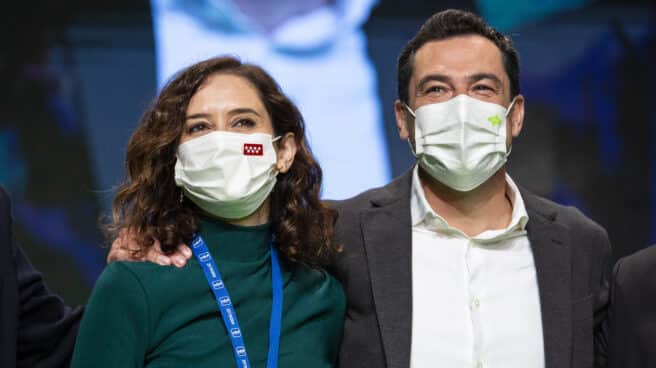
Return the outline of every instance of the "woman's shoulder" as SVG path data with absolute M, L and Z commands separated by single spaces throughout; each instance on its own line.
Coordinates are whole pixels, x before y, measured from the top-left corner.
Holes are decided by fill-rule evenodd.
M 99 278 L 94 289 L 101 288 L 121 288 L 124 290 L 131 290 L 138 289 L 145 294 L 157 293 L 158 290 L 163 289 L 170 290 L 170 286 L 175 280 L 179 280 L 181 274 L 185 273 L 185 269 L 179 269 L 173 266 L 163 266 L 149 262 L 137 262 L 117 261 L 111 263 L 106 266 Z M 189 267 L 188 264 L 185 268 Z
M 334 277 L 324 270 L 296 264 L 293 268 L 289 282 L 285 286 L 284 314 L 287 326 L 304 326 L 304 328 L 288 331 L 287 337 L 288 341 L 294 341 L 294 346 L 299 345 L 308 347 L 307 351 L 314 351 L 312 359 L 316 359 L 316 354 L 328 353 L 326 349 L 331 351 L 338 345 L 342 332 L 343 321 L 346 308 L 346 300 L 341 284 Z M 295 351 L 294 356 L 304 355 Z
M 89 306 L 100 310 L 112 309 L 119 310 L 123 308 L 155 318 L 172 306 L 179 305 L 179 301 L 196 292 L 198 287 L 191 281 L 199 275 L 191 275 L 189 265 L 182 269 L 172 266 L 161 266 L 147 262 L 126 262 L 118 261 L 107 265 L 96 282 L 89 301 Z
M 161 274 L 168 266 L 161 266 L 157 264 L 149 262 L 116 261 L 108 264 L 104 269 L 101 275 L 116 281 L 127 279 L 147 279 L 149 275 L 154 273 Z
M 324 269 L 320 268 L 311 267 L 307 265 L 295 263 L 289 266 L 291 273 L 291 282 L 298 283 L 307 288 L 313 289 L 316 293 L 324 295 L 329 294 L 338 299 L 344 299 L 344 295 L 341 283 L 333 276 Z

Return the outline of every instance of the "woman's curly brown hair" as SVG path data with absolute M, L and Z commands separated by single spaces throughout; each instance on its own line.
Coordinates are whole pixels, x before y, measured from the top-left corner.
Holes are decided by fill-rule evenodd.
M 322 176 L 322 170 L 314 158 L 306 141 L 304 121 L 298 109 L 282 91 L 274 80 L 260 67 L 242 62 L 232 57 L 217 57 L 193 65 L 179 72 L 163 89 L 152 106 L 143 115 L 139 125 L 129 140 L 126 156 L 127 179 L 118 189 L 113 202 L 112 219 L 106 228 L 113 239 L 121 229 L 129 229 L 131 235 L 140 247 L 133 252 L 144 254 L 156 239 L 160 241 L 163 252 L 171 253 L 180 243 L 188 243 L 198 229 L 198 208 L 189 201 L 180 201 L 181 193 L 174 180 L 174 170 L 177 150 L 183 130 L 188 103 L 199 88 L 211 75 L 218 74 L 236 75 L 246 79 L 255 86 L 271 118 L 275 135 L 293 133 L 297 146 L 297 152 L 289 172 L 279 174 L 271 196 L 271 206 L 270 219 L 277 249 L 290 261 L 303 263 L 315 267 L 323 266 L 336 248 L 332 243 L 333 228 L 337 215 L 335 210 L 324 205 L 319 198 Z

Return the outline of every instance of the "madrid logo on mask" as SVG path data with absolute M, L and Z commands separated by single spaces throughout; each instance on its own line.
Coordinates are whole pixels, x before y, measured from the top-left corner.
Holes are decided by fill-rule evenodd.
M 243 150 L 243 154 L 247 156 L 263 156 L 263 146 L 262 144 L 258 144 L 244 143 Z

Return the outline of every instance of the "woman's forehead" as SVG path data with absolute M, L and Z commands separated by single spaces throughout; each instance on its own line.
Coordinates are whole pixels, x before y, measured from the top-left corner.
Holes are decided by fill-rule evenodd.
M 255 86 L 249 81 L 243 77 L 231 74 L 213 74 L 203 83 L 192 97 L 187 108 L 187 112 L 208 112 L 211 110 L 218 112 L 224 111 L 240 107 L 248 107 L 258 111 L 265 111 L 265 107 Z

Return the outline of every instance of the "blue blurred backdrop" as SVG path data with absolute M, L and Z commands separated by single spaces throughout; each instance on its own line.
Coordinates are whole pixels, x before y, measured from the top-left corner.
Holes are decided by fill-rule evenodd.
M 54 4 L 26 2 L 2 14 L 0 73 L 4 86 L 0 100 L 0 184 L 9 191 L 13 199 L 16 236 L 51 286 L 71 304 L 84 302 L 104 263 L 106 242 L 97 226 L 100 217 L 108 214 L 114 187 L 122 180 L 125 145 L 141 114 L 162 85 L 176 71 L 192 62 L 220 54 L 231 54 L 265 67 L 299 106 L 306 119 L 312 146 L 325 171 L 324 197 L 339 199 L 385 183 L 414 164 L 406 142 L 399 140 L 393 114 L 396 87 L 395 62 L 400 49 L 430 14 L 452 6 L 477 12 L 494 26 L 511 35 L 521 55 L 522 87 L 527 109 L 524 132 L 514 145 L 508 171 L 522 186 L 562 203 L 574 205 L 608 229 L 617 258 L 656 242 L 656 70 L 656 13 L 649 1 L 533 0 L 426 1 L 412 0 L 284 0 L 265 2 L 250 0 L 119 0 L 104 2 L 63 1 Z

